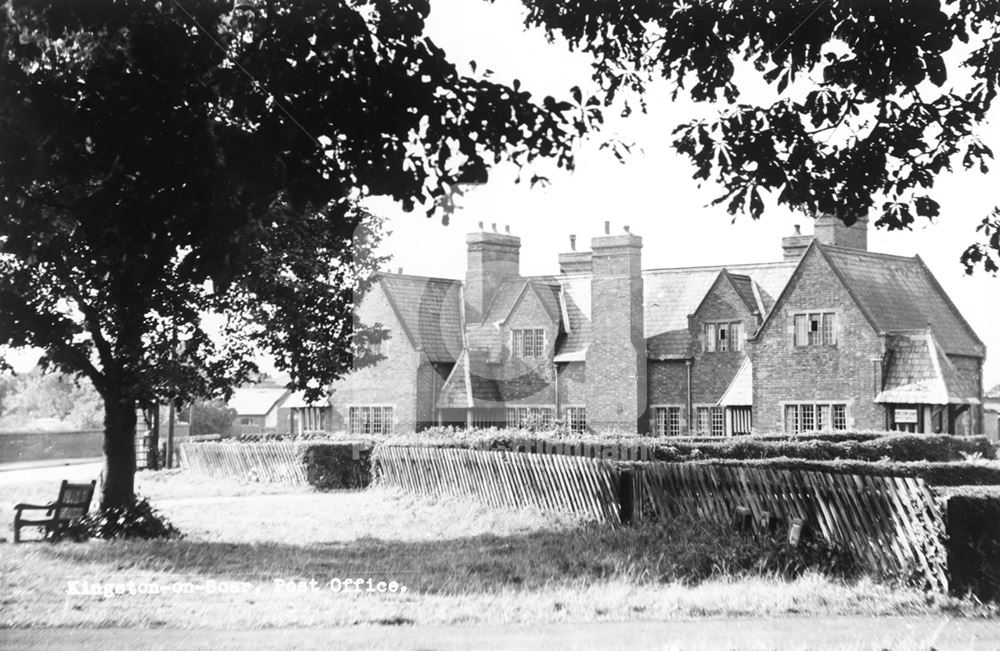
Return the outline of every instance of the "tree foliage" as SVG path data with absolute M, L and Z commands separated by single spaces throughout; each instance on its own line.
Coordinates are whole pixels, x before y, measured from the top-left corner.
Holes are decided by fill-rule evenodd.
M 221 394 L 251 374 L 259 351 L 274 353 L 277 367 L 313 396 L 351 366 L 351 310 L 374 268 L 378 229 L 360 205 L 368 196 L 388 195 L 407 208 L 431 211 L 462 181 L 486 176 L 488 166 L 505 158 L 523 165 L 543 156 L 571 168 L 573 142 L 600 115 L 548 97 L 538 102 L 527 93 L 460 72 L 423 32 L 427 0 L 269 0 L 265 2 L 98 0 L 79 2 L 7 0 L 0 15 L 0 345 L 43 347 L 42 364 L 67 373 L 85 375 L 105 400 L 106 466 L 103 506 L 132 500 L 134 405 Z M 226 316 L 218 337 L 202 318 L 212 313 Z
M 935 219 L 940 213 L 934 185 L 939 175 L 958 166 L 986 173 L 994 154 L 984 140 L 987 114 L 994 105 L 1000 83 L 1000 17 L 995 1 L 977 0 L 910 0 L 890 2 L 792 0 L 764 4 L 743 0 L 720 2 L 696 0 L 574 0 L 556 3 L 545 0 L 526 0 L 528 25 L 542 27 L 595 57 L 594 76 L 609 103 L 624 89 L 643 95 L 652 79 L 665 79 L 696 101 L 721 104 L 716 117 L 689 121 L 674 130 L 674 147 L 692 160 L 696 179 L 717 181 L 726 190 L 717 200 L 732 214 L 762 215 L 768 194 L 779 204 L 811 213 L 831 213 L 852 224 L 858 215 L 875 213 L 877 225 L 891 230 L 909 228 L 919 218 Z M 981 242 L 971 245 L 961 258 L 968 272 L 978 265 L 995 274 L 1000 258 L 997 216 L 983 219 Z M 747 101 L 740 93 L 737 71 L 740 62 L 750 63 L 775 92 L 773 101 Z
M 222 401 L 204 401 L 200 400 L 193 403 L 190 419 L 190 434 L 195 435 L 224 434 L 232 424 L 237 415 L 236 410 L 229 407 Z
M 100 427 L 103 413 L 103 405 L 100 397 L 87 379 L 76 379 L 60 373 L 43 373 L 39 368 L 19 375 L 0 375 L 0 415 L 5 426 L 13 428 L 30 427 L 40 421 L 46 421 L 51 424 L 58 423 L 68 429 L 92 429 Z

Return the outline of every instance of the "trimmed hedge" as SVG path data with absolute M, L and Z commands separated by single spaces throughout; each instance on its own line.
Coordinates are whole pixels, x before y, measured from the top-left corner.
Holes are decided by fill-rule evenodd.
M 317 441 L 302 443 L 300 447 L 303 463 L 306 469 L 307 480 L 309 484 L 320 490 L 351 489 L 365 488 L 371 484 L 372 477 L 371 456 L 374 445 L 369 441 Z
M 449 428 L 431 428 L 422 432 L 387 439 L 384 444 L 391 445 L 449 447 L 553 453 L 561 446 L 596 448 L 595 457 L 611 449 L 618 449 L 619 453 L 610 454 L 610 458 L 620 458 L 667 461 L 691 461 L 705 459 L 730 459 L 737 460 L 787 457 L 814 460 L 848 459 L 866 461 L 961 461 L 970 458 L 993 459 L 997 457 L 997 448 L 983 436 L 974 437 L 866 432 L 813 433 L 802 435 L 756 435 L 728 438 L 660 438 L 612 433 L 608 435 L 573 435 L 558 431 L 544 433 L 509 429 L 460 430 Z
M 922 478 L 930 486 L 963 486 L 978 485 L 985 486 L 1000 485 L 1000 461 L 928 462 L 924 461 L 910 462 L 880 461 L 870 462 L 855 460 L 815 460 L 791 458 L 779 458 L 742 460 L 722 459 L 707 459 L 693 462 L 702 465 L 746 465 L 765 468 L 831 472 L 864 475 L 890 475 Z
M 1000 601 L 1000 486 L 985 490 L 981 487 L 961 487 L 947 492 L 946 510 L 948 563 L 950 587 L 953 593 L 960 595 L 970 592 L 983 601 L 995 600 Z

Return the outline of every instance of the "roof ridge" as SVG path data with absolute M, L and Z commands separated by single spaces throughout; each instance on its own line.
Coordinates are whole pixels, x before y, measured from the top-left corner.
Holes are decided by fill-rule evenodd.
M 443 282 L 464 284 L 461 279 L 448 278 L 431 276 L 427 276 L 412 274 L 402 274 L 385 271 L 378 271 L 374 275 L 386 278 L 413 280 L 438 281 Z
M 829 244 L 822 244 L 823 248 L 829 251 L 861 255 L 884 259 L 904 260 L 914 262 L 918 256 L 907 256 L 871 251 L 864 249 L 859 249 Z

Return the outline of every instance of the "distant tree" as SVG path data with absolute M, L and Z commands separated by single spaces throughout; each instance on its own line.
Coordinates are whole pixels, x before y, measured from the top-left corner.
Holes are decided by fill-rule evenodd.
M 41 347 L 45 367 L 87 377 L 103 398 L 105 435 L 101 509 L 134 502 L 136 406 L 222 395 L 251 374 L 259 351 L 273 353 L 277 369 L 311 397 L 352 366 L 352 306 L 378 262 L 371 252 L 378 239 L 359 203 L 367 197 L 386 194 L 410 210 L 445 204 L 459 182 L 485 178 L 488 166 L 505 158 L 522 166 L 542 156 L 571 168 L 574 139 L 601 119 L 599 110 L 546 98 L 538 103 L 526 93 L 477 77 L 463 76 L 423 31 L 427 0 L 280 0 L 155 2 L 148 0 L 6 1 L 0 15 L 0 345 Z M 214 339 L 202 318 L 206 312 L 226 315 L 220 339 Z M 384 335 L 365 329 L 358 344 Z
M 5 386 L 1 412 L 5 419 L 23 426 L 39 419 L 62 421 L 66 427 L 88 429 L 100 426 L 103 410 L 101 398 L 86 378 L 75 378 L 59 373 L 44 373 L 38 369 L 16 376 L 0 376 L 0 385 Z
M 190 435 L 222 434 L 231 426 L 237 415 L 236 410 L 229 407 L 222 401 L 197 401 L 192 405 L 190 428 Z
M 1000 84 L 1000 13 L 994 0 L 904 0 L 889 2 L 856 2 L 845 0 L 784 0 L 777 2 L 686 0 L 572 0 L 565 2 L 526 0 L 528 26 L 540 26 L 594 57 L 594 75 L 608 104 L 624 88 L 638 93 L 640 105 L 651 80 L 665 79 L 696 101 L 722 104 L 716 118 L 692 120 L 675 128 L 674 147 L 694 162 L 696 179 L 718 181 L 725 191 L 718 199 L 732 215 L 745 212 L 758 219 L 769 195 L 779 204 L 807 212 L 834 214 L 850 224 L 860 214 L 874 213 L 877 225 L 891 230 L 908 228 L 919 218 L 935 219 L 940 212 L 933 185 L 939 174 L 957 165 L 986 172 L 993 154 L 983 139 Z M 1000 212 L 999 208 L 982 220 L 980 241 L 972 243 L 960 258 L 969 274 L 977 265 L 994 274 L 1000 264 Z M 745 98 L 734 77 L 739 61 L 750 62 L 775 92 L 774 98 Z

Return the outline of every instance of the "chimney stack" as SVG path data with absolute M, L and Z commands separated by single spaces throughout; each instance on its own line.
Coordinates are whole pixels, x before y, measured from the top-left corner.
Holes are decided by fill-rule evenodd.
M 858 216 L 854 222 L 849 226 L 838 216 L 831 214 L 823 214 L 815 217 L 814 232 L 815 239 L 824 244 L 867 251 L 867 233 L 868 219 L 867 215 Z
M 641 257 L 642 239 L 630 233 L 619 235 L 607 235 L 592 239 L 591 320 L 591 342 L 586 354 L 586 405 L 588 425 L 598 430 L 621 429 L 632 432 L 642 431 L 646 415 L 647 389 L 647 356 L 644 327 L 643 279 L 641 273 Z
M 605 221 L 604 224 L 605 235 L 610 235 L 610 221 Z
M 798 261 L 807 249 L 813 238 L 811 235 L 802 235 L 800 225 L 796 224 L 794 227 L 795 231 L 793 235 L 782 238 L 783 259 L 786 261 Z
M 520 238 L 512 235 L 486 231 L 467 234 L 467 266 L 464 292 L 467 323 L 481 323 L 485 316 L 485 312 L 492 301 L 501 283 L 505 280 L 519 277 L 519 252 L 521 243 Z

